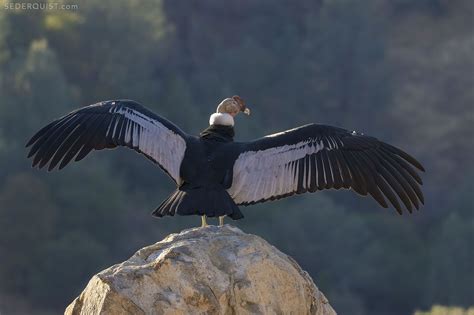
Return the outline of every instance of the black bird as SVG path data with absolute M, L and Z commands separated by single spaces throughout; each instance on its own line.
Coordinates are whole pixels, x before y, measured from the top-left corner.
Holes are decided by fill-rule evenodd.
M 222 101 L 210 118 L 209 127 L 198 136 L 188 135 L 175 125 L 132 100 L 115 100 L 102 102 L 78 109 L 50 123 L 35 134 L 25 146 L 32 147 L 27 157 L 33 157 L 33 166 L 63 169 L 71 160 L 80 161 L 91 151 L 126 146 L 142 154 L 162 168 L 176 182 L 177 188 L 152 214 L 158 217 L 169 215 L 200 215 L 205 226 L 207 217 L 219 217 L 221 225 L 226 215 L 235 220 L 243 218 L 239 205 L 245 206 L 298 194 L 327 189 L 351 189 L 361 195 L 370 195 L 384 208 L 389 207 L 386 198 L 401 215 L 402 209 L 401 202 L 409 212 L 425 203 L 421 188 L 422 181 L 416 170 L 424 171 L 423 166 L 414 158 L 402 150 L 364 134 L 335 127 L 317 124 L 310 124 L 248 142 L 234 142 L 234 118 L 239 112 L 250 113 L 243 100 L 237 95 Z

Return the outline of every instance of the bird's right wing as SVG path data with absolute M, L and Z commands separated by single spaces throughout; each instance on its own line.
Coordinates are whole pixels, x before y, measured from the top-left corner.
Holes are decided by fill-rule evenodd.
M 105 101 L 78 109 L 50 123 L 35 134 L 26 145 L 32 147 L 27 157 L 33 157 L 33 166 L 43 167 L 49 163 L 48 170 L 51 170 L 59 164 L 60 170 L 73 159 L 78 162 L 93 150 L 99 150 L 124 146 L 132 149 L 144 155 L 163 169 L 176 183 L 180 184 L 180 166 L 183 159 L 187 143 L 191 138 L 178 127 L 164 118 L 157 115 L 138 103 L 130 100 L 117 100 L 113 101 Z
M 375 138 L 343 129 L 324 125 L 312 124 L 268 136 L 246 143 L 241 142 L 233 168 L 232 184 L 228 191 L 230 195 L 238 205 L 248 205 L 278 199 L 296 194 L 327 189 L 351 189 L 362 195 L 370 194 L 381 206 L 388 207 L 384 197 L 389 200 L 398 212 L 402 212 L 397 196 L 410 212 L 424 202 L 423 195 L 420 186 L 423 182 L 413 167 L 423 170 L 421 164 L 405 152 Z

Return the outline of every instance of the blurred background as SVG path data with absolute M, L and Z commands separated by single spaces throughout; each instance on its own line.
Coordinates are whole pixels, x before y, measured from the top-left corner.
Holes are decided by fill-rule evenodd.
M 164 0 L 160 1 L 110 0 L 52 1 L 47 9 L 18 7 L 22 2 L 3 2 L 0 11 L 0 314 L 58 314 L 78 295 L 92 275 L 131 256 L 137 249 L 160 240 L 168 234 L 201 224 L 199 217 L 152 218 L 150 214 L 173 189 L 172 181 L 147 160 L 127 149 L 96 153 L 58 173 L 32 169 L 24 146 L 28 138 L 43 125 L 75 108 L 108 99 L 133 98 L 182 127 L 188 133 L 196 133 L 208 126 L 208 118 L 221 99 L 238 93 L 247 101 L 254 115 L 237 118 L 236 139 L 243 141 L 311 122 L 333 125 L 370 134 L 408 151 L 423 163 L 427 171 L 423 176 L 426 205 L 416 213 L 400 216 L 392 209 L 382 209 L 372 200 L 344 191 L 325 191 L 242 209 L 246 219 L 230 222 L 247 232 L 257 234 L 295 258 L 311 275 L 339 314 L 400 315 L 429 310 L 435 305 L 467 308 L 474 304 L 474 221 L 473 204 L 474 148 L 472 144 L 474 117 L 474 2 L 470 0 L 295 0 Z

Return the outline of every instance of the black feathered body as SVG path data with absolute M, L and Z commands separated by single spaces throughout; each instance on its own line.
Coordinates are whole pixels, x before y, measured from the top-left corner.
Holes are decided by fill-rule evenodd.
M 189 141 L 180 169 L 180 174 L 182 182 L 178 189 L 159 206 L 153 213 L 156 216 L 172 215 L 176 214 L 185 215 L 204 215 L 211 217 L 226 215 L 234 219 L 244 218 L 242 214 L 226 190 L 232 186 L 232 171 L 234 162 L 239 153 L 236 145 L 233 141 L 234 129 L 230 126 L 212 125 L 201 133 L 199 138 Z

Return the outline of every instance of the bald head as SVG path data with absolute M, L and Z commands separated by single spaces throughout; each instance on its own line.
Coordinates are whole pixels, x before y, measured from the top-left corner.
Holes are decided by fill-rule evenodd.
M 234 126 L 234 117 L 238 115 L 241 111 L 247 115 L 250 115 L 250 110 L 246 107 L 245 103 L 241 97 L 236 95 L 225 99 L 219 104 L 217 108 L 216 113 L 212 114 L 209 121 L 210 125 L 217 125 Z
M 218 106 L 216 112 L 219 113 L 225 113 L 229 114 L 233 117 L 235 117 L 238 113 L 242 112 L 248 115 L 250 115 L 250 111 L 246 106 L 244 100 L 239 96 L 236 95 L 232 97 L 224 99 Z

